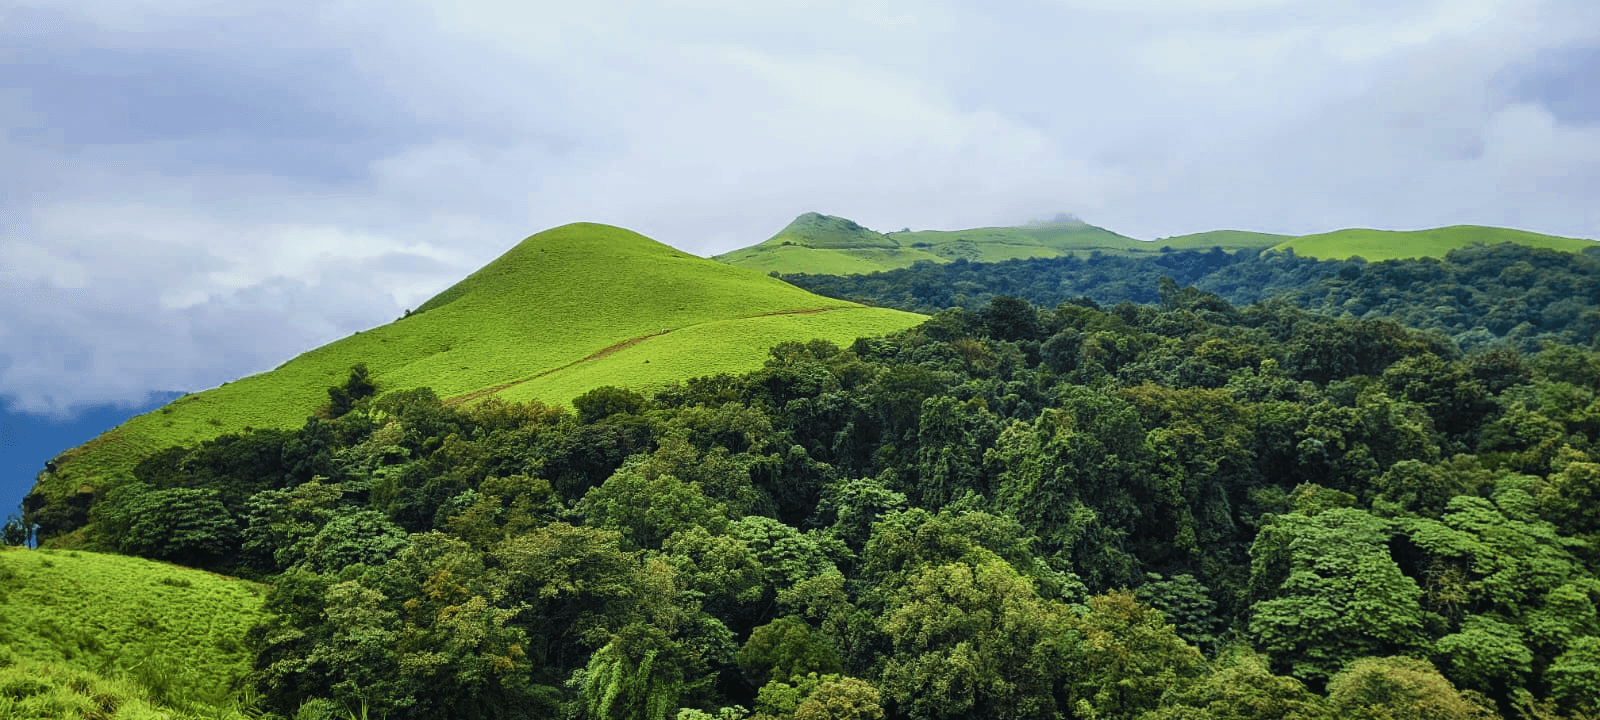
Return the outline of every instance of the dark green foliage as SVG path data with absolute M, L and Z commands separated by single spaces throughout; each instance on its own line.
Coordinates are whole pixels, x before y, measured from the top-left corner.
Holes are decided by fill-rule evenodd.
M 0 529 L 0 545 L 14 547 L 28 545 L 32 539 L 32 528 L 26 524 L 20 516 L 13 513 L 7 517 L 6 521 Z
M 738 665 L 746 680 L 757 687 L 773 680 L 782 682 L 794 677 L 814 673 L 826 674 L 841 672 L 842 665 L 837 651 L 826 637 L 817 633 L 803 620 L 791 616 L 780 618 L 753 630 L 748 640 L 738 653 Z
M 358 401 L 374 396 L 377 392 L 377 386 L 371 381 L 367 366 L 363 363 L 351 367 L 349 378 L 341 385 L 328 387 L 329 402 L 327 415 L 332 418 L 338 418 L 349 412 Z
M 991 338 L 1010 341 L 1042 339 L 1043 331 L 1037 312 L 1027 301 L 1014 297 L 1002 295 L 994 298 L 980 311 L 979 316 L 986 332 Z
M 618 415 L 634 415 L 643 410 L 647 403 L 647 399 L 639 393 L 626 389 L 607 386 L 592 390 L 574 399 L 573 406 L 582 422 L 593 423 Z
M 1483 720 L 1494 717 L 1492 709 L 1478 699 L 1460 692 L 1428 662 L 1407 657 L 1367 658 L 1354 662 L 1329 683 L 1329 706 L 1337 717 L 1361 720 Z
M 95 519 L 118 552 L 197 567 L 217 567 L 229 560 L 229 550 L 238 546 L 238 532 L 236 522 L 218 498 L 218 491 L 185 488 L 155 489 L 142 483 L 135 482 L 117 488 L 95 507 Z
M 1252 563 L 1251 586 L 1255 602 L 1248 627 L 1258 646 L 1271 655 L 1275 665 L 1298 677 L 1315 681 L 1328 679 L 1347 664 L 1361 657 L 1398 654 L 1417 648 L 1423 640 L 1424 615 L 1420 602 L 1422 591 L 1413 579 L 1404 575 L 1390 555 L 1386 544 L 1395 531 L 1391 524 L 1354 508 L 1336 508 L 1309 515 L 1294 513 L 1273 518 L 1263 528 L 1251 550 Z
M 775 717 L 996 718 L 1473 717 L 1488 703 L 1546 718 L 1592 712 L 1600 599 L 1600 476 L 1597 354 L 1587 348 L 1510 342 L 1461 352 L 1452 340 L 1364 312 L 1330 319 L 1281 302 L 1236 306 L 1227 292 L 1151 281 L 1147 306 L 1073 297 L 1041 311 L 1013 286 L 891 337 L 777 346 L 760 372 L 697 379 L 653 393 L 607 387 L 579 398 L 575 412 L 495 401 L 452 408 L 424 389 L 357 401 L 339 417 L 311 418 L 298 432 L 250 432 L 151 456 L 130 483 L 94 505 L 96 540 L 118 549 L 273 578 L 272 621 L 256 632 L 256 687 L 280 713 L 308 704 L 403 717 L 746 717 Z M 1312 286 L 1366 303 L 1389 264 L 1345 263 L 1320 286 L 1318 263 L 1277 255 L 1258 260 L 1296 267 Z M 1204 277 L 1259 262 L 1218 253 L 1166 253 L 1164 270 Z M 1503 281 L 1475 255 L 1419 269 L 1411 285 L 1442 279 Z M 1075 262 L 1120 283 L 1108 259 Z M 1543 279 L 1513 272 L 1503 280 L 1538 287 Z
M 1278 298 L 1298 308 L 1332 316 L 1348 314 L 1358 318 L 1390 318 L 1411 327 L 1441 331 L 1469 350 L 1505 338 L 1528 350 L 1537 350 L 1541 341 L 1592 347 L 1600 327 L 1600 252 L 1568 253 L 1508 243 L 1452 250 L 1444 259 L 1427 258 L 1376 262 L 1303 258 L 1288 252 L 1235 251 L 1176 251 L 1153 257 L 1112 256 L 1039 258 L 992 263 L 920 264 L 912 268 L 855 276 L 784 275 L 782 279 L 822 295 L 930 314 L 951 307 L 979 308 L 1000 296 L 1016 297 L 1045 308 L 1080 299 L 1106 306 L 1126 301 L 1226 316 L 1232 308 Z
M 1219 658 L 1209 673 L 1194 683 L 1166 695 L 1161 708 L 1140 716 L 1141 720 L 1320 720 L 1325 717 L 1322 699 L 1309 691 L 1304 684 L 1294 678 L 1271 674 L 1265 657 L 1246 651 L 1234 650 Z

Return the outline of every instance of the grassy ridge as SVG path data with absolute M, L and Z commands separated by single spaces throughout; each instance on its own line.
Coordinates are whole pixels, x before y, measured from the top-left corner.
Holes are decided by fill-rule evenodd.
M 1164 246 L 1176 249 L 1206 249 L 1217 245 L 1228 251 L 1244 248 L 1264 248 L 1287 239 L 1283 236 L 1237 231 L 1216 231 L 1150 242 L 1137 240 L 1079 221 L 1062 221 L 1011 227 L 991 227 L 949 231 L 931 230 L 876 233 L 844 219 L 808 212 L 767 241 L 715 257 L 722 262 L 763 272 L 823 274 L 862 274 L 909 267 L 918 262 L 948 263 L 960 258 L 976 262 L 997 262 L 1014 259 L 1058 257 L 1071 254 L 1086 256 L 1096 252 L 1123 256 L 1159 253 Z
M 1350 229 L 1293 238 L 1274 246 L 1274 250 L 1293 249 L 1296 254 L 1323 259 L 1348 259 L 1356 255 L 1370 261 L 1426 257 L 1442 257 L 1450 251 L 1478 244 L 1492 245 L 1508 242 L 1567 252 L 1579 252 L 1586 248 L 1596 246 L 1596 241 L 1552 236 L 1512 229 L 1465 225 L 1413 231 L 1390 231 L 1363 229 Z
M 1157 246 L 1170 247 L 1176 250 L 1208 250 L 1214 247 L 1220 247 L 1225 251 L 1231 252 L 1240 249 L 1269 247 L 1290 240 L 1293 236 L 1234 230 L 1217 230 L 1158 239 L 1150 244 Z
M 949 260 L 922 249 L 819 249 L 801 246 L 754 246 L 715 257 L 721 262 L 763 273 L 864 274 L 903 267 L 909 267 L 918 262 L 948 262 Z
M 508 384 L 518 389 L 514 396 L 560 403 L 601 384 L 654 384 L 706 374 L 747 371 L 759 367 L 769 346 L 787 340 L 848 339 L 898 330 L 920 322 L 920 316 L 820 297 L 759 273 L 692 256 L 630 231 L 582 222 L 535 234 L 399 321 L 361 332 L 306 353 L 273 370 L 178 399 L 57 458 L 57 472 L 43 474 L 35 491 L 54 499 L 123 482 L 139 459 L 166 446 L 191 444 L 246 428 L 294 428 L 327 400 L 326 388 L 343 380 L 351 365 L 364 362 L 383 391 L 428 386 L 447 398 L 479 394 Z M 685 353 L 683 358 L 644 369 L 584 360 L 619 343 L 665 330 L 697 329 L 651 347 Z M 827 313 L 825 323 L 767 319 L 771 313 L 822 308 L 855 308 L 851 313 Z
M 1515 243 L 1573 253 L 1595 245 L 1594 241 L 1551 236 L 1519 230 L 1477 226 L 1457 226 L 1415 231 L 1351 229 L 1305 236 L 1292 236 L 1237 230 L 1216 230 L 1142 242 L 1081 222 L 1059 222 L 1012 227 L 997 227 L 955 231 L 903 231 L 879 235 L 846 220 L 813 214 L 802 216 L 771 240 L 715 257 L 719 261 L 764 272 L 853 275 L 910 267 L 918 261 L 949 262 L 960 257 L 976 262 L 996 262 L 1014 259 L 1099 253 L 1128 256 L 1158 253 L 1163 249 L 1204 251 L 1217 246 L 1228 252 L 1247 249 L 1293 250 L 1300 255 L 1324 259 L 1346 259 L 1358 255 L 1370 261 L 1424 257 L 1442 257 L 1449 251 L 1477 244 Z M 864 232 L 891 243 L 861 241 Z M 794 231 L 797 226 L 807 229 L 809 234 Z M 822 238 L 808 244 L 804 237 Z
M 809 213 L 802 215 L 769 240 L 715 257 L 722 262 L 763 272 L 826 274 L 860 274 L 909 267 L 918 262 L 945 263 L 964 258 L 970 261 L 991 262 L 1034 257 L 1055 257 L 1072 253 L 1087 254 L 1097 251 L 1116 254 L 1156 252 L 1159 248 L 1082 222 L 1054 222 L 1015 227 L 995 227 L 950 231 L 909 231 L 877 233 L 844 218 Z
M 16 684 L 16 675 L 57 678 L 62 688 L 96 678 L 115 685 L 119 677 L 133 682 L 117 694 L 180 705 L 227 706 L 235 683 L 248 671 L 252 657 L 244 645 L 246 631 L 262 617 L 263 585 L 137 558 L 78 551 L 0 549 L 0 709 L 0 717 L 51 716 L 37 705 L 86 702 L 62 696 L 51 701 L 52 683 L 38 682 L 29 689 Z

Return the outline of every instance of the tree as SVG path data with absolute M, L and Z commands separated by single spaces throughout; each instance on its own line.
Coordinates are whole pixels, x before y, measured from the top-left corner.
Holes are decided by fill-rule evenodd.
M 554 689 L 534 684 L 525 631 L 513 622 L 522 609 L 519 605 L 503 606 L 491 573 L 485 566 L 483 554 L 465 542 L 437 533 L 418 534 L 404 551 L 373 574 L 400 602 L 401 620 L 394 639 L 399 673 L 413 697 L 410 712 L 420 718 L 546 718 L 555 711 Z
M 364 363 L 358 363 L 351 368 L 348 378 L 342 385 L 336 385 L 328 388 L 329 401 L 328 416 L 332 418 L 338 418 L 348 413 L 356 402 L 375 395 L 378 389 L 370 378 L 369 370 Z
M 1400 656 L 1359 659 L 1333 677 L 1328 686 L 1328 704 L 1337 717 L 1355 720 L 1492 720 L 1497 715 L 1479 699 L 1460 692 L 1427 661 Z
M 1044 336 L 1043 329 L 1039 321 L 1038 311 L 1026 301 L 1015 297 L 1002 295 L 994 298 L 979 313 L 984 328 L 993 339 L 1014 341 L 1021 340 L 1042 340 Z
M 0 544 L 7 546 L 24 546 L 31 545 L 33 537 L 33 528 L 25 523 L 21 517 L 14 513 L 9 516 L 0 532 Z
M 1068 684 L 1076 713 L 1101 718 L 1134 718 L 1157 707 L 1167 693 L 1190 686 L 1204 672 L 1204 658 L 1198 650 L 1184 641 L 1160 612 L 1142 604 L 1125 590 L 1089 598 L 1089 612 L 1072 617 L 1070 624 L 1083 638 L 1082 650 Z
M 642 624 L 631 624 L 619 630 L 606 645 L 595 652 L 583 672 L 573 679 L 581 694 L 583 717 L 589 720 L 666 720 L 678 707 L 678 700 L 684 691 L 685 679 L 678 648 L 660 628 Z
M 360 564 L 375 566 L 381 565 L 397 555 L 408 543 L 407 537 L 403 530 L 389 520 L 381 513 L 368 509 L 361 509 L 335 515 L 313 535 L 299 543 L 294 551 L 300 563 L 316 572 L 334 573 L 346 566 Z
M 909 717 L 919 719 L 981 717 L 1004 719 L 1053 718 L 1061 712 L 1065 686 L 1074 665 L 1074 631 L 1067 606 L 1038 598 L 1032 583 L 994 554 L 977 550 L 969 561 L 926 565 L 909 576 L 878 623 L 894 647 L 882 671 L 882 688 Z
M 236 562 L 239 540 L 237 523 L 218 498 L 219 491 L 184 488 L 154 489 L 136 481 L 108 491 L 106 498 L 95 506 L 93 515 L 100 530 L 119 552 L 196 567 L 219 569 Z
M 775 680 L 762 687 L 758 696 L 757 713 L 751 720 L 877 720 L 884 717 L 883 697 L 876 687 L 862 679 L 836 674 L 819 674 L 814 672 L 784 681 Z
M 616 415 L 631 415 L 638 414 L 647 407 L 648 401 L 643 395 L 635 391 L 611 386 L 604 386 L 588 391 L 573 400 L 573 407 L 577 412 L 580 420 L 586 424 L 599 422 Z
M 1206 674 L 1193 682 L 1173 689 L 1163 697 L 1161 708 L 1141 715 L 1139 720 L 1323 720 L 1325 715 L 1321 700 L 1295 678 L 1271 674 L 1266 657 L 1244 648 L 1234 648 L 1220 656 Z
M 754 629 L 737 656 L 737 662 L 746 680 L 753 686 L 759 687 L 770 681 L 786 682 L 791 678 L 809 673 L 839 673 L 842 669 L 842 662 L 836 649 L 826 637 L 814 631 L 805 621 L 793 616 L 786 616 Z
M 1523 687 L 1532 670 L 1533 655 L 1525 643 L 1519 628 L 1490 616 L 1471 616 L 1464 621 L 1459 632 L 1439 638 L 1434 646 L 1437 656 L 1448 659 L 1452 676 L 1469 686 L 1494 690 L 1497 696 L 1508 696 L 1511 691 Z
M 674 475 L 660 472 L 639 461 L 631 461 L 598 487 L 591 489 L 575 508 L 589 525 L 619 532 L 637 548 L 660 549 L 663 542 L 675 532 L 697 526 L 704 527 L 716 534 L 724 533 L 729 522 L 725 507 L 705 496 L 697 485 L 684 482 Z
M 1558 657 L 1547 673 L 1552 686 L 1552 695 L 1569 708 L 1594 713 L 1600 710 L 1600 637 L 1586 637 L 1575 642 L 1569 650 Z
M 1274 663 L 1300 678 L 1315 681 L 1325 679 L 1356 658 L 1406 651 L 1421 644 L 1424 617 L 1420 604 L 1422 592 L 1414 580 L 1401 573 L 1386 545 L 1395 531 L 1390 523 L 1353 508 L 1335 508 L 1310 516 L 1294 513 L 1269 518 L 1251 548 L 1251 589 L 1255 599 L 1248 628 L 1256 643 L 1273 657 Z
M 492 549 L 489 555 L 500 571 L 493 581 L 503 603 L 528 605 L 515 620 L 529 635 L 527 653 L 538 669 L 569 670 L 580 665 L 590 652 L 608 641 L 611 631 L 637 619 L 644 604 L 661 601 L 651 595 L 663 589 L 647 581 L 639 553 L 623 551 L 619 533 L 588 527 L 575 527 L 558 521 L 531 532 L 506 539 Z M 670 593 L 675 589 L 670 585 L 663 591 Z

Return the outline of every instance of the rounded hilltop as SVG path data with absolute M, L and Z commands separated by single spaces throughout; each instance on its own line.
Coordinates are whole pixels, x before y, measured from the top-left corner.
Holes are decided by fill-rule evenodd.
M 35 506 L 69 507 L 73 496 L 105 490 L 124 480 L 143 457 L 169 446 L 194 444 L 246 429 L 295 429 L 329 399 L 328 388 L 344 381 L 355 364 L 365 364 L 380 393 L 426 387 L 452 402 L 470 402 L 493 396 L 563 405 L 592 388 L 609 385 L 646 389 L 701 376 L 757 370 L 777 343 L 823 339 L 840 344 L 918 325 L 925 317 L 819 296 L 762 273 L 701 258 L 620 227 L 588 222 L 569 224 L 534 234 L 397 321 L 366 330 L 301 354 L 273 370 L 185 396 L 58 457 L 53 472 L 42 473 L 32 495 Z
M 421 305 L 413 314 L 438 308 L 473 294 L 498 295 L 505 291 L 545 281 L 581 281 L 598 270 L 617 269 L 615 263 L 652 262 L 677 259 L 701 259 L 628 229 L 600 223 L 578 222 L 555 227 L 527 237 L 496 259 Z

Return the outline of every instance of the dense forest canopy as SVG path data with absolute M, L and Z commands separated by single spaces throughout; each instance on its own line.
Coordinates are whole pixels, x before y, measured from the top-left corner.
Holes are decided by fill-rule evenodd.
M 913 268 L 863 275 L 784 275 L 783 279 L 818 293 L 842 299 L 930 314 L 951 307 L 979 308 L 1000 295 L 1016 296 L 1048 309 L 1068 300 L 1087 298 L 1106 306 L 1125 301 L 1147 304 L 1163 302 L 1162 280 L 1212 293 L 1237 306 L 1275 300 L 1327 315 L 1392 319 L 1414 328 L 1438 330 L 1450 336 L 1464 351 L 1500 340 L 1510 340 L 1525 351 L 1536 352 L 1544 341 L 1592 345 L 1600 334 L 1600 246 L 1575 254 L 1511 243 L 1455 249 L 1442 259 L 1424 258 L 1369 263 L 1361 259 L 1319 260 L 1284 252 L 1250 250 L 1168 251 L 1155 258 L 1095 254 L 1086 259 L 1073 256 L 986 263 L 919 264 Z
M 779 345 L 762 371 L 701 378 L 647 394 L 605 387 L 576 399 L 573 410 L 498 401 L 448 407 L 430 391 L 369 388 L 358 370 L 299 431 L 251 431 L 153 455 L 91 507 L 88 527 L 51 526 L 94 547 L 272 580 L 271 621 L 254 631 L 255 687 L 267 708 L 291 717 L 332 717 L 360 709 L 391 718 L 775 718 L 1590 718 L 1600 711 L 1600 399 L 1600 354 L 1588 346 L 1600 260 L 1497 247 L 1462 251 L 1434 264 L 1316 263 L 1286 255 L 1252 259 L 1216 253 L 1169 253 L 1152 269 L 1098 259 L 1079 263 L 1107 277 L 1048 276 L 1046 261 L 928 266 L 854 280 L 919 310 L 955 305 L 914 329 L 841 347 L 825 342 Z M 1284 299 L 1246 305 L 1185 283 L 1235 283 L 1234 293 L 1267 293 L 1258 267 L 1275 263 L 1297 288 Z M 1105 283 L 1144 282 L 1151 304 L 1097 302 Z M 1422 307 L 1449 292 L 1466 319 Z M 1530 300 L 1511 308 L 1495 299 L 1510 286 Z M 1315 297 L 1344 316 L 1305 311 Z M 1425 329 L 1369 315 L 1380 308 Z

